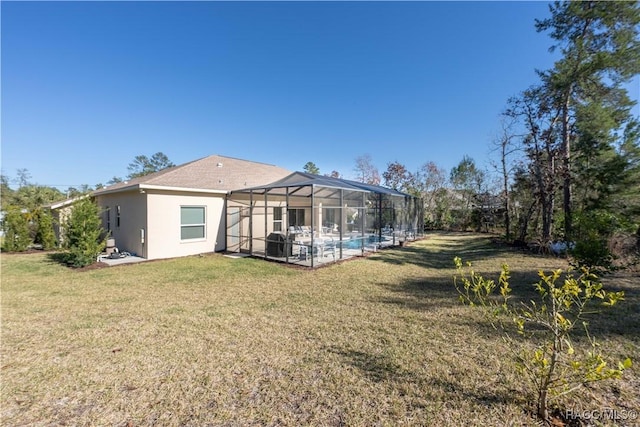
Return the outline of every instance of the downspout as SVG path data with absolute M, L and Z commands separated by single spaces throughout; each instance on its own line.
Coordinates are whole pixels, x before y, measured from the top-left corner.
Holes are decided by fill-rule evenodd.
M 148 216 L 149 212 L 148 205 L 149 200 L 148 195 L 144 190 L 140 190 L 144 199 L 144 205 L 146 210 L 146 214 L 144 215 L 144 219 L 145 223 L 143 225 L 144 228 L 140 230 L 140 236 L 139 236 L 141 248 L 142 257 L 146 259 L 148 258 L 147 249 L 148 245 L 146 244 L 148 236 Z

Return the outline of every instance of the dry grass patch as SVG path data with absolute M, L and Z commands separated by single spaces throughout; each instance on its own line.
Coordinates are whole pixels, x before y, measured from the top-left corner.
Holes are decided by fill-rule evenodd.
M 298 425 L 469 425 L 536 424 L 528 415 L 522 380 L 512 372 L 510 352 L 477 312 L 459 304 L 451 279 L 455 271 L 452 260 L 455 255 L 474 261 L 476 269 L 497 274 L 502 263 L 509 262 L 515 275 L 511 286 L 525 298 L 538 269 L 566 267 L 564 260 L 519 253 L 489 244 L 485 235 L 434 234 L 405 248 L 381 251 L 373 256 L 308 272 L 254 259 L 231 259 L 220 256 L 193 257 L 80 272 L 59 266 L 42 255 L 2 255 L 2 420 L 5 425 Z M 636 278 L 628 277 L 611 282 L 629 294 L 622 315 L 607 314 L 601 330 L 609 337 L 602 342 L 617 354 L 637 358 L 640 333 L 638 284 Z M 639 408 L 637 369 L 632 368 L 621 382 L 597 386 L 569 402 L 577 408 Z

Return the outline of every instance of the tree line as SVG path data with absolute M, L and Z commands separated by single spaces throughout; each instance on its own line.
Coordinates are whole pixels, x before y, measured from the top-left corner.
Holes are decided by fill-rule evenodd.
M 429 227 L 485 230 L 494 229 L 502 232 L 507 241 L 522 245 L 533 242 L 543 249 L 554 241 L 566 242 L 585 262 L 606 265 L 612 260 L 612 248 L 616 246 L 637 251 L 640 237 L 640 122 L 631 110 L 637 103 L 631 99 L 626 87 L 640 72 L 640 12 L 637 2 L 568 1 L 549 4 L 550 17 L 535 21 L 536 31 L 549 34 L 552 41 L 549 51 L 559 51 L 561 56 L 550 70 L 537 70 L 538 81 L 507 100 L 501 119 L 499 135 L 490 143 L 493 171 L 479 169 L 473 159 L 466 156 L 448 173 L 429 161 L 413 173 L 397 161 L 387 163 L 387 169 L 382 173 L 383 185 L 422 197 L 425 203 L 425 223 Z M 380 175 L 372 164 L 370 156 L 356 158 L 355 179 L 374 184 L 380 183 Z
M 3 232 L 2 251 L 24 251 L 34 246 L 47 250 L 62 246 L 69 250 L 67 262 L 73 266 L 91 265 L 104 242 L 105 236 L 101 226 L 99 209 L 86 197 L 91 191 L 104 187 L 101 183 L 92 186 L 84 184 L 78 187 L 70 187 L 64 192 L 52 186 L 40 185 L 31 182 L 31 175 L 27 169 L 19 169 L 13 183 L 18 185 L 15 189 L 11 187 L 9 177 L 4 174 L 0 174 L 0 188 Z M 132 179 L 165 169 L 174 165 L 163 152 L 159 152 L 149 157 L 139 154 L 128 166 L 128 179 Z M 66 218 L 64 224 L 56 224 L 48 206 L 66 199 L 78 199 L 70 216 Z M 55 225 L 61 226 L 64 233 L 62 242 L 57 241 L 54 229 Z M 107 184 L 121 183 L 123 178 L 113 177 Z

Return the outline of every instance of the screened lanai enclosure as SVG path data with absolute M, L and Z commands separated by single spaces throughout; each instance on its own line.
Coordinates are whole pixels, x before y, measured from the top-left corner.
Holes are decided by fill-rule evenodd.
M 281 180 L 265 186 L 233 191 L 227 199 L 227 250 L 303 266 L 314 267 L 376 251 L 382 248 L 398 245 L 421 236 L 423 231 L 423 209 L 422 200 L 407 194 L 375 185 L 299 172 L 295 172 Z

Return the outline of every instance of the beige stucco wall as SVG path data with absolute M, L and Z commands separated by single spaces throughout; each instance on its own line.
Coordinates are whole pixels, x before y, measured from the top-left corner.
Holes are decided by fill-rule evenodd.
M 177 257 L 224 250 L 225 246 L 224 210 L 225 202 L 224 195 L 201 193 L 177 192 L 153 190 L 135 191 L 101 195 L 96 198 L 100 207 L 104 209 L 109 208 L 111 233 L 119 250 L 134 253 L 148 259 L 156 259 Z M 180 206 L 204 206 L 206 214 L 205 238 L 181 241 Z M 120 206 L 120 227 L 117 226 L 116 214 L 117 206 Z M 103 214 L 103 227 L 106 227 L 106 214 Z M 144 241 L 140 231 L 144 229 Z
M 225 199 L 224 195 L 197 193 L 164 192 L 151 190 L 147 190 L 147 201 L 148 211 L 146 241 L 148 259 L 168 258 L 225 250 L 225 236 L 224 217 Z M 206 214 L 205 239 L 181 240 L 180 213 L 180 206 L 204 206 Z
M 147 258 L 147 249 L 140 239 L 140 229 L 147 229 L 146 218 L 147 220 L 146 194 L 141 194 L 138 190 L 126 192 L 102 195 L 96 197 L 96 201 L 102 210 L 109 209 L 111 237 L 115 239 L 116 247 L 122 252 L 126 251 Z M 103 227 L 107 229 L 106 212 L 101 213 L 103 221 Z M 120 206 L 120 224 L 117 223 L 117 206 Z

